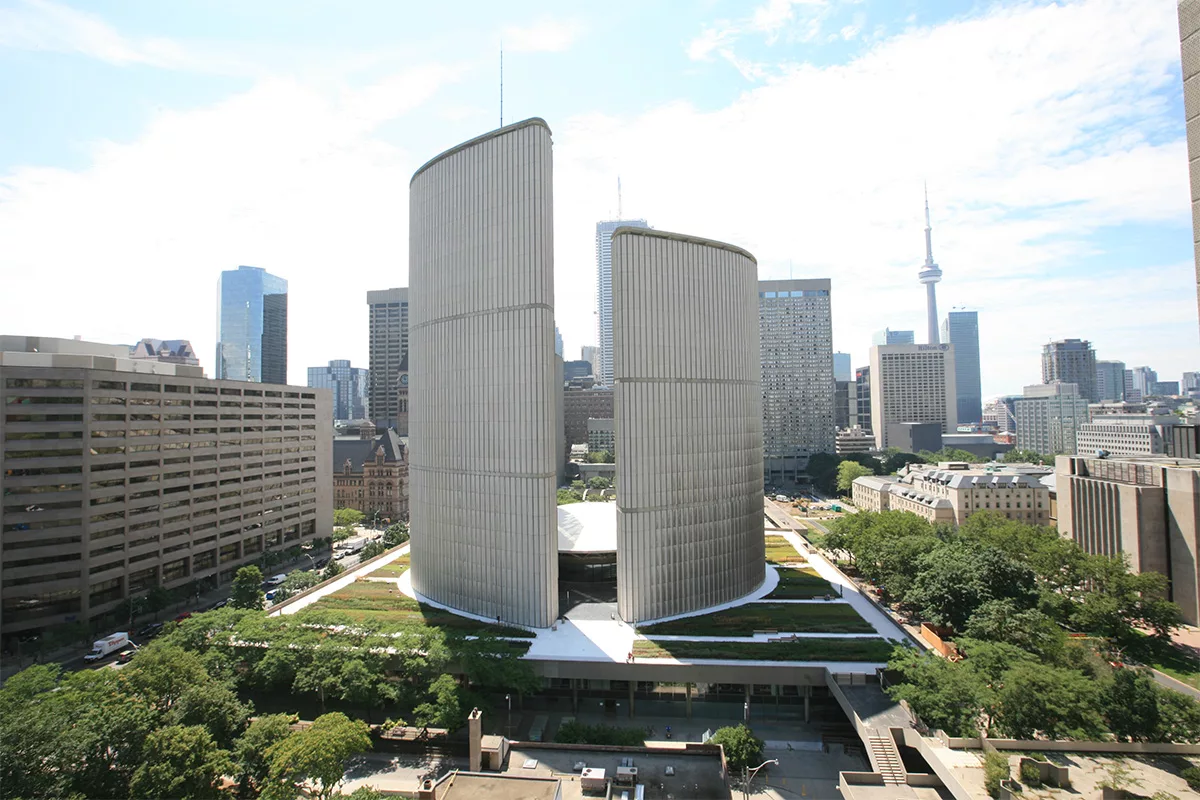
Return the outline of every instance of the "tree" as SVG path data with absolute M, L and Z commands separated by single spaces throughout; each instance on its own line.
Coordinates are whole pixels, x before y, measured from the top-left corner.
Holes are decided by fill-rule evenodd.
M 1053 466 L 1055 462 L 1054 456 L 1046 456 L 1031 450 L 1025 449 L 1013 449 L 1004 454 L 1001 460 L 1005 463 L 1024 463 L 1039 464 Z
M 390 548 L 382 541 L 375 541 L 367 544 L 360 553 L 360 561 L 366 561 L 381 555 L 386 552 Z
M 1105 730 L 1098 710 L 1098 686 L 1080 672 L 1041 664 L 1029 663 L 1016 666 L 1005 674 L 1003 686 L 999 689 L 997 719 L 1004 731 L 1014 738 L 1031 739 L 1038 733 L 1052 739 L 1067 738 L 1086 738 L 1100 735 Z
M 350 800 L 383 800 L 384 796 L 380 791 L 371 786 L 361 786 L 349 795 L 342 795 Z
M 1111 680 L 1100 693 L 1100 710 L 1118 741 L 1146 741 L 1152 739 L 1160 727 L 1157 698 L 1158 692 L 1149 670 L 1115 669 Z
M 753 766 L 757 766 L 762 760 L 764 742 L 753 734 L 752 730 L 742 723 L 735 727 L 728 726 L 717 729 L 708 742 L 712 744 L 718 744 L 723 747 L 727 763 L 731 772 L 736 773 Z
M 460 699 L 460 686 L 453 676 L 443 673 L 429 687 L 429 700 L 415 707 L 412 713 L 417 725 L 439 727 L 455 730 L 463 724 L 466 713 Z
M 242 567 L 236 572 L 232 585 L 230 600 L 230 605 L 235 608 L 250 609 L 262 609 L 265 600 L 265 596 L 262 590 L 263 574 L 257 566 L 250 565 Z
M 899 648 L 889 664 L 889 669 L 898 670 L 903 676 L 903 682 L 889 686 L 887 692 L 893 699 L 907 701 L 913 712 L 930 728 L 943 730 L 953 736 L 977 736 L 979 729 L 979 718 L 987 690 L 979 675 L 967 669 L 960 663 L 954 663 L 931 653 Z
M 341 564 L 336 561 L 330 561 L 327 565 L 322 573 L 322 580 L 328 580 L 344 572 L 345 568 Z
M 355 509 L 347 508 L 339 508 L 334 510 L 334 525 L 340 527 L 353 527 L 358 525 L 362 522 L 366 515 L 362 512 Z
M 921 456 L 913 453 L 906 453 L 897 451 L 887 457 L 883 464 L 882 468 L 883 474 L 895 474 L 908 465 L 915 463 L 926 463 L 925 459 Z
M 311 726 L 276 743 L 267 750 L 266 757 L 270 765 L 262 796 L 263 800 L 292 800 L 298 795 L 300 783 L 307 780 L 312 787 L 311 796 L 324 800 L 332 797 L 342 779 L 346 760 L 354 754 L 372 749 L 367 725 L 361 721 L 351 720 L 343 714 L 335 712 L 319 716 Z
M 978 607 L 988 600 L 1010 598 L 1018 607 L 1030 607 L 1036 599 L 1036 578 L 1029 567 L 1008 557 L 995 548 L 979 546 L 969 542 L 958 541 L 946 544 L 921 557 L 918 566 L 918 573 L 905 597 L 906 601 L 917 607 L 925 617 L 939 624 L 949 625 L 960 631 Z
M 587 482 L 587 488 L 595 490 L 605 490 L 611 488 L 612 482 L 608 479 L 599 476 L 590 478 Z
M 581 492 L 568 489 L 557 489 L 556 505 L 564 505 L 582 502 L 583 500 Z
M 275 591 L 273 602 L 278 603 L 283 601 L 320 583 L 322 579 L 319 572 L 312 570 L 307 571 L 295 570 L 288 574 L 284 581 Z
M 191 798 L 198 800 L 221 797 L 221 792 L 214 784 L 233 766 L 229 753 L 217 747 L 210 734 L 203 727 L 173 725 L 159 729 L 147 737 L 143 753 L 143 762 L 133 775 L 129 789 L 134 797 Z
M 290 727 L 294 720 L 293 715 L 283 714 L 274 714 L 257 718 L 235 743 L 234 749 L 239 775 L 243 781 L 248 780 L 256 788 L 260 788 L 268 776 L 269 764 L 265 755 L 271 747 L 290 736 L 292 732 Z
M 849 494 L 852 490 L 853 483 L 858 478 L 873 475 L 873 470 L 866 467 L 853 461 L 844 461 L 838 465 L 836 486 L 838 490 L 845 494 Z
M 976 639 L 1005 642 L 1053 661 L 1062 651 L 1066 636 L 1060 625 L 1039 609 L 1021 609 L 1011 598 L 984 601 L 971 615 L 963 631 L 964 636 Z
M 210 732 L 219 748 L 228 749 L 232 747 L 236 738 L 245 730 L 253 710 L 253 704 L 243 704 L 228 685 L 211 679 L 207 682 L 192 686 L 184 691 L 168 716 L 171 723 L 186 726 L 201 726 Z
M 408 541 L 410 537 L 407 525 L 402 522 L 391 524 L 384 533 L 383 541 L 388 548 L 396 547 Z
M 1154 741 L 1194 743 L 1200 742 L 1200 703 L 1192 698 L 1171 690 L 1158 689 L 1157 700 L 1157 712 L 1159 725 L 1154 737 Z
M 137 657 L 122 672 L 126 684 L 133 694 L 161 712 L 170 711 L 186 692 L 194 686 L 209 684 L 211 679 L 196 653 L 186 651 L 168 641 L 155 641 L 141 648 Z
M 312 652 L 310 661 L 296 670 L 292 688 L 296 692 L 316 694 L 319 699 L 322 710 L 324 711 L 327 698 L 340 696 L 341 685 L 340 680 L 343 664 L 347 657 L 346 651 L 340 645 L 334 644 L 331 640 L 327 640 Z

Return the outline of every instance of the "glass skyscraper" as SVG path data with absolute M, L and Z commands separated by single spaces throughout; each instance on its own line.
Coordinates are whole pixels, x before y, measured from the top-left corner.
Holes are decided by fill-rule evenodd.
M 948 313 L 941 326 L 941 340 L 955 345 L 955 356 L 957 420 L 959 424 L 981 423 L 982 417 L 981 377 L 978 318 L 975 311 L 953 311 Z
M 334 398 L 333 411 L 333 420 L 356 420 L 365 419 L 367 415 L 368 389 L 368 369 L 352 368 L 350 360 L 333 360 L 325 367 L 308 367 L 308 386 L 315 388 L 326 388 L 331 390 Z
M 216 379 L 287 384 L 287 281 L 256 267 L 239 266 L 237 270 L 223 271 L 218 282 L 218 318 L 216 368 Z

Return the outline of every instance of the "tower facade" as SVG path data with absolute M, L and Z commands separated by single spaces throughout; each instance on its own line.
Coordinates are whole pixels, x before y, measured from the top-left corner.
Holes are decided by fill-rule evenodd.
M 368 379 L 368 370 L 352 367 L 350 360 L 331 360 L 326 367 L 308 367 L 308 386 L 312 388 L 325 388 L 331 390 L 333 398 L 333 420 L 360 420 L 366 418 Z
M 418 593 L 455 609 L 532 627 L 549 627 L 557 616 L 557 420 L 554 322 L 552 174 L 552 136 L 544 120 L 532 119 L 503 127 L 444 152 L 417 171 L 410 186 L 410 513 L 412 525 L 412 586 Z M 481 375 L 477 367 L 481 359 L 494 367 Z
M 958 424 L 980 423 L 982 419 L 981 368 L 979 340 L 978 313 L 973 311 L 950 311 L 942 324 L 942 341 L 954 344 L 954 352 L 957 416 Z
M 237 270 L 222 271 L 218 284 L 219 309 L 218 316 L 216 379 L 283 384 L 287 384 L 287 281 L 256 267 L 239 266 Z
M 836 424 L 834 363 L 829 279 L 759 281 L 757 291 L 759 310 L 759 329 L 765 470 L 769 478 L 794 479 L 807 467 L 809 456 L 834 452 Z
M 599 351 L 597 359 L 593 363 L 593 373 L 598 384 L 612 387 L 613 379 L 613 306 L 611 241 L 613 232 L 619 227 L 649 228 L 645 219 L 637 220 L 612 220 L 598 222 L 596 226 L 597 292 L 597 313 L 599 341 Z
M 1098 360 L 1096 364 L 1097 378 L 1097 402 L 1120 402 L 1125 400 L 1125 363 L 1120 361 L 1112 361 Z
M 941 426 L 943 434 L 954 433 L 957 427 L 957 409 L 953 344 L 909 345 L 873 346 L 870 351 L 871 413 L 876 449 L 884 450 L 892 446 L 893 426 L 909 423 L 935 423 Z
M 930 216 L 927 191 L 925 201 L 925 210 L 926 224 L 925 229 L 926 257 L 925 262 L 919 273 L 919 280 L 927 288 L 927 320 L 928 344 L 939 344 L 938 318 L 935 289 L 936 283 L 941 280 L 942 272 L 933 259 L 932 253 Z
M 1042 377 L 1044 385 L 1055 382 L 1076 384 L 1079 396 L 1090 402 L 1096 402 L 1100 399 L 1097 390 L 1097 368 L 1095 354 L 1089 341 L 1076 339 L 1066 339 L 1047 343 L 1043 346 L 1042 363 Z
M 401 435 L 407 434 L 407 366 L 409 315 L 408 288 L 367 291 L 367 303 L 369 307 L 369 367 L 368 414 L 379 429 L 396 428 Z
M 617 487 L 617 553 L 618 611 L 625 621 L 640 622 L 693 611 L 739 598 L 758 588 L 764 579 L 762 406 L 759 361 L 757 263 L 751 255 L 738 248 L 704 239 L 637 228 L 622 228 L 613 237 L 614 373 Z

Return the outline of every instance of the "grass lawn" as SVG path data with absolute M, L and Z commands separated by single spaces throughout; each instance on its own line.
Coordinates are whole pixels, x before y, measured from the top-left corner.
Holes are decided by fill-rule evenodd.
M 1140 639 L 1136 645 L 1130 646 L 1128 652 L 1130 657 L 1156 669 L 1180 681 L 1196 688 L 1200 688 L 1200 659 L 1186 650 L 1165 642 L 1147 636 Z
M 392 584 L 373 581 L 355 581 L 343 589 L 325 597 L 314 604 L 312 608 L 341 612 L 356 620 L 378 619 L 386 622 L 439 628 L 467 634 L 482 633 L 527 638 L 533 638 L 533 633 L 520 628 L 481 622 L 421 604 L 401 592 Z
M 388 564 L 368 574 L 372 577 L 397 578 L 406 571 L 410 565 L 410 555 L 406 553 Z
M 779 576 L 779 582 L 776 588 L 768 595 L 766 599 L 809 599 L 836 594 L 829 582 L 822 578 L 811 568 L 793 568 L 781 567 L 776 570 Z
M 778 661 L 854 661 L 885 662 L 889 660 L 895 645 L 883 639 L 833 639 L 812 638 L 801 641 L 772 643 L 667 641 L 634 640 L 634 658 L 721 659 Z
M 840 603 L 818 604 L 787 604 L 757 602 L 701 616 L 681 619 L 640 627 L 639 632 L 648 635 L 750 636 L 756 630 L 775 630 L 780 632 L 875 633 L 874 628 L 859 615 L 850 604 Z
M 766 561 L 772 563 L 801 563 L 806 562 L 805 556 L 799 553 L 787 539 L 781 536 L 768 536 L 765 541 L 766 551 Z

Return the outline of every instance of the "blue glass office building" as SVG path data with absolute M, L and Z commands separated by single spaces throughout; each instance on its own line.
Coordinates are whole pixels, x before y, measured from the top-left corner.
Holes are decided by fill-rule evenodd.
M 941 329 L 941 341 L 954 344 L 954 356 L 957 402 L 957 419 L 959 425 L 982 422 L 981 377 L 978 318 L 975 311 L 951 311 L 943 321 Z
M 237 270 L 222 271 L 218 284 L 218 315 L 216 377 L 220 379 L 280 384 L 287 384 L 287 281 L 267 273 L 264 269 L 240 265 Z

